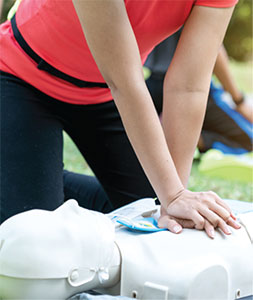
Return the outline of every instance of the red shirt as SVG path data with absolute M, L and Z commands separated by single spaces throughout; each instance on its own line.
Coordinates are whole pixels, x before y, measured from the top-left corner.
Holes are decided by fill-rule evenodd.
M 72 0 L 22 0 L 16 15 L 17 25 L 25 40 L 34 51 L 46 61 L 64 73 L 82 80 L 98 82 L 105 82 L 95 63 L 87 44 L 79 21 L 73 5 Z M 141 58 L 143 63 L 153 47 L 179 29 L 185 22 L 190 13 L 193 5 L 199 5 L 217 7 L 229 7 L 235 5 L 238 0 L 159 0 L 147 1 L 125 0 L 126 9 L 139 47 Z M 80 88 L 38 69 L 36 64 L 20 47 L 13 36 L 10 21 L 7 21 L 0 26 L 0 39 L 1 47 L 0 70 L 10 73 L 24 80 L 43 92 L 59 100 L 76 104 L 92 104 L 105 102 L 112 99 L 109 88 Z

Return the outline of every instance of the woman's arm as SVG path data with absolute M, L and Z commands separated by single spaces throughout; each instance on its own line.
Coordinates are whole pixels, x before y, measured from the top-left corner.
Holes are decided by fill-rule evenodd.
M 91 51 L 102 74 L 109 86 L 113 97 L 118 108 L 129 138 L 142 165 L 151 183 L 160 199 L 166 204 L 167 201 L 184 188 L 179 178 L 169 152 L 161 126 L 149 93 L 144 80 L 141 61 L 139 51 L 136 40 L 125 9 L 124 1 L 118 0 L 97 0 L 91 1 L 73 0 L 78 15 L 82 25 L 85 36 Z
M 209 7 L 195 6 L 192 11 L 185 25 L 180 39 L 172 62 L 165 78 L 164 87 L 163 122 L 163 126 L 168 146 L 179 175 L 186 188 L 191 168 L 193 156 L 201 130 L 213 68 L 229 21 L 234 8 L 213 8 Z M 202 223 L 205 228 L 213 229 L 208 222 L 203 222 L 205 219 L 216 226 L 218 221 L 213 213 L 214 212 L 226 219 L 226 211 L 217 210 L 217 203 L 223 206 L 223 202 L 211 192 L 204 195 L 204 199 L 199 206 L 198 198 L 193 203 L 193 207 L 199 214 L 197 217 L 200 223 L 203 216 Z M 183 218 L 182 214 L 174 211 L 174 205 L 182 200 L 186 195 L 182 194 L 168 207 L 167 212 L 179 218 Z M 202 205 L 212 198 L 211 202 L 214 200 L 213 204 Z M 196 194 L 191 197 L 196 198 L 202 196 Z M 181 212 L 184 212 L 184 205 L 182 205 Z
M 173 142 L 170 147 L 175 143 L 179 143 L 180 153 L 176 160 L 175 147 L 171 147 L 178 170 L 176 169 L 168 148 L 162 128 L 143 77 L 142 68 L 139 51 L 135 37 L 129 21 L 123 0 L 95 0 L 91 1 L 73 0 L 74 5 L 82 26 L 88 44 L 96 62 L 104 78 L 108 84 L 123 121 L 126 131 L 141 164 L 145 172 L 164 207 L 168 207 L 180 195 L 186 195 L 179 204 L 175 203 L 173 212 L 180 213 L 182 218 L 193 220 L 197 228 L 204 228 L 198 211 L 192 204 L 195 200 L 185 194 L 180 176 L 184 182 L 186 177 L 183 173 L 179 161 L 182 156 L 181 146 L 186 147 L 189 154 L 187 153 L 183 169 L 188 169 L 193 145 L 197 141 L 198 128 L 202 122 L 198 122 L 197 127 L 191 135 L 189 145 L 186 146 L 182 140 L 175 138 L 180 130 L 184 131 L 178 135 L 182 138 L 186 136 L 184 126 L 189 126 L 189 119 L 182 118 L 180 111 L 178 117 L 184 125 L 180 124 L 178 129 L 174 124 L 171 128 Z M 209 205 L 215 207 L 215 222 L 227 233 L 227 228 L 224 220 L 228 220 L 231 212 L 228 207 L 224 208 L 224 204 L 217 204 L 215 200 L 217 196 L 209 195 L 207 200 L 204 193 L 199 196 L 198 205 L 208 211 L 204 217 L 208 219 L 210 215 Z M 217 46 L 212 52 L 213 60 L 218 51 L 218 45 L 221 41 L 232 10 L 226 10 L 223 16 L 224 24 L 221 23 L 220 35 L 216 42 Z M 188 100 L 189 95 L 193 94 L 189 89 L 192 81 L 188 81 L 187 90 L 183 100 Z M 193 96 L 195 104 L 199 100 L 204 103 L 202 95 L 206 93 L 201 91 L 197 99 Z M 202 119 L 203 108 L 197 113 L 198 119 Z M 181 96 L 177 96 L 176 101 L 182 103 Z M 214 61 L 209 65 L 211 74 Z M 169 124 L 165 124 L 165 129 L 169 131 Z M 214 219 L 212 214 L 211 222 Z M 170 73 L 174 76 L 175 72 Z M 195 107 L 191 110 L 195 111 Z M 168 225 L 170 229 L 174 230 Z
M 236 102 L 237 99 L 241 98 L 242 95 L 240 91 L 237 87 L 234 79 L 230 71 L 229 66 L 229 60 L 224 46 L 222 44 L 222 46 L 218 54 L 216 62 L 214 68 L 214 73 L 217 77 L 226 91 L 230 93 L 235 102 Z
M 0 0 L 0 20 L 2 18 L 3 4 L 3 0 Z
M 164 88 L 163 123 L 166 139 L 179 175 L 186 187 L 191 167 L 193 155 L 198 141 L 204 116 L 213 68 L 229 21 L 234 8 L 213 8 L 209 7 L 195 6 L 192 11 L 184 27 L 172 62 L 165 77 Z

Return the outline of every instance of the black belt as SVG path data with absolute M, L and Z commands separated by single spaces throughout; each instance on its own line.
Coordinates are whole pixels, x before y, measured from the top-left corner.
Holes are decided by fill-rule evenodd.
M 82 88 L 85 87 L 89 88 L 94 87 L 108 88 L 108 86 L 106 83 L 98 82 L 94 82 L 84 81 L 71 76 L 66 74 L 55 68 L 44 60 L 37 54 L 34 52 L 24 39 L 17 26 L 15 15 L 14 15 L 11 20 L 12 29 L 16 40 L 21 47 L 26 53 L 28 55 L 38 64 L 37 67 L 39 69 L 47 72 L 55 76 L 75 85 Z

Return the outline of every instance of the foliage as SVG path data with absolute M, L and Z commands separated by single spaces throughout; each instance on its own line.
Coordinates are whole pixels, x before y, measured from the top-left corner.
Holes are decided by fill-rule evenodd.
M 3 22 L 6 20 L 9 9 L 11 8 L 15 1 L 16 0 L 3 0 L 3 5 L 1 18 L 0 22 L 2 23 Z
M 238 61 L 245 61 L 253 59 L 252 54 L 252 46 L 253 42 L 252 35 L 252 0 L 240 0 L 235 9 L 229 26 L 227 32 L 224 42 L 227 51 L 230 57 Z

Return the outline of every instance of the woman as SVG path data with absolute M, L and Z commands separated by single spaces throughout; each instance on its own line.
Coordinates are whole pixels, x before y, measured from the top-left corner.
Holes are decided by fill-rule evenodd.
M 236 0 L 147 1 L 119 0 L 94 1 L 22 0 L 15 17 L 1 26 L 1 79 L 2 147 L 1 151 L 2 221 L 12 215 L 31 208 L 54 209 L 63 202 L 62 171 L 62 129 L 68 132 L 102 184 L 115 208 L 138 198 L 157 195 L 163 207 L 159 225 L 177 233 L 181 232 L 183 227 L 191 227 L 205 230 L 210 237 L 214 238 L 214 228 L 219 227 L 226 235 L 231 233 L 228 225 L 239 228 L 229 207 L 213 192 L 190 192 L 186 188 L 194 152 L 201 128 L 212 70 Z M 172 63 L 165 79 L 164 96 L 163 129 L 160 124 L 142 74 L 142 63 L 154 46 L 184 25 L 184 29 Z

